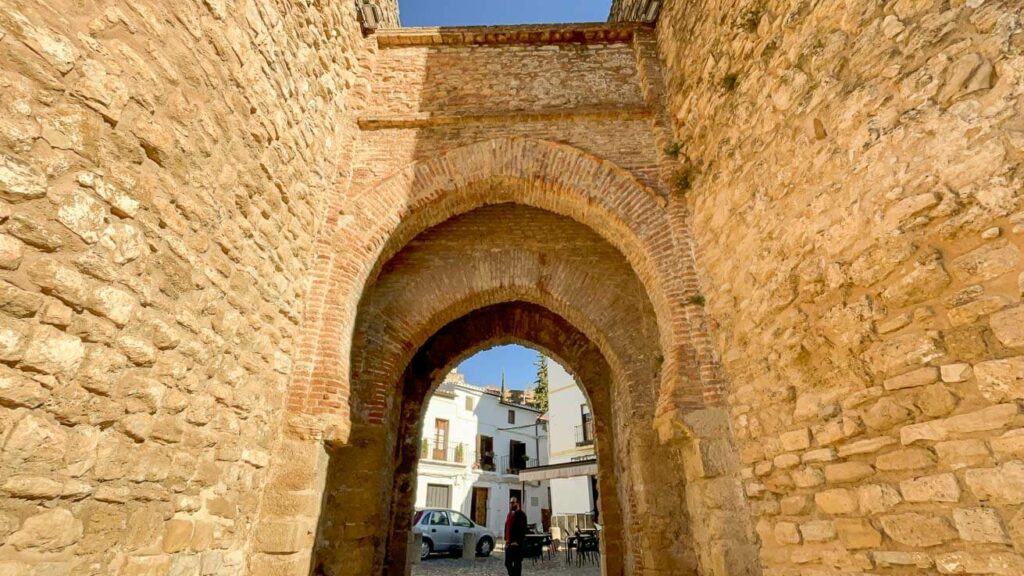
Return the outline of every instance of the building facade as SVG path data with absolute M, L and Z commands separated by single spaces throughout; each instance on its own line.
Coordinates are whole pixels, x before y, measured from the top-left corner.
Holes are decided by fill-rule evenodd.
M 457 510 L 501 537 L 510 497 L 519 497 L 530 524 L 541 524 L 548 505 L 548 487 L 546 482 L 522 482 L 518 474 L 520 470 L 547 463 L 548 445 L 547 424 L 535 408 L 503 402 L 497 394 L 467 383 L 463 375 L 452 371 L 430 399 L 425 413 L 417 477 L 416 509 L 435 507 Z
M 549 364 L 549 410 L 547 415 L 549 423 L 549 464 L 553 465 L 596 460 L 594 422 L 588 399 L 573 377 L 560 364 L 553 362 Z M 556 524 L 561 517 L 577 517 L 591 514 L 596 509 L 597 495 L 595 476 L 585 475 L 565 478 L 553 478 L 549 480 L 552 514 Z

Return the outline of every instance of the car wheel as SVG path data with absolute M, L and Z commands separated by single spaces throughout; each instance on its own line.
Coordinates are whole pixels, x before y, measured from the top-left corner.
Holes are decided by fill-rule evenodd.
M 423 539 L 421 546 L 420 553 L 420 560 L 426 560 L 433 551 L 433 547 L 432 542 L 428 539 Z
M 492 539 L 488 537 L 484 537 L 479 540 L 477 544 L 477 555 L 483 557 L 491 556 L 490 555 L 494 548 L 494 543 Z

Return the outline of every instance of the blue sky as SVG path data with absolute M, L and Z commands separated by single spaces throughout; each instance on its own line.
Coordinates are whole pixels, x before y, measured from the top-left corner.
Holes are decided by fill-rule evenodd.
M 611 0 L 399 0 L 400 16 L 402 25 L 408 27 L 544 23 L 577 22 L 606 22 L 610 10 Z
M 458 370 L 465 375 L 468 383 L 480 386 L 484 386 L 489 384 L 500 385 L 502 369 L 505 371 L 507 385 L 509 389 L 522 389 L 531 387 L 536 375 L 536 370 L 534 364 L 538 355 L 537 351 L 518 345 L 505 345 L 480 352 L 459 365 Z

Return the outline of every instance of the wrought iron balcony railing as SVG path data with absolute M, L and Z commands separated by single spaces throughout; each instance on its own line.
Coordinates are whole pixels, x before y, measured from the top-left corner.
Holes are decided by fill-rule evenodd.
M 592 445 L 594 444 L 594 430 L 593 421 L 588 421 L 583 425 L 575 426 L 575 437 L 577 447 Z
M 420 458 L 424 460 L 457 464 L 462 464 L 474 461 L 473 456 L 470 452 L 466 444 L 450 442 L 444 443 L 439 443 L 423 438 L 421 446 Z

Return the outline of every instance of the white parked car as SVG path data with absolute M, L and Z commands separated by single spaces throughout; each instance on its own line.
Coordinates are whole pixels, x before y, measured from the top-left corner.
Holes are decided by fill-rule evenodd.
M 473 534 L 477 556 L 489 556 L 493 550 L 495 540 L 493 534 L 484 527 L 476 524 L 464 515 L 456 511 L 441 509 L 426 509 L 416 512 L 413 521 L 413 533 L 422 534 L 422 543 L 420 553 L 421 559 L 425 559 L 432 553 L 449 552 L 461 552 L 463 545 L 464 534 Z

